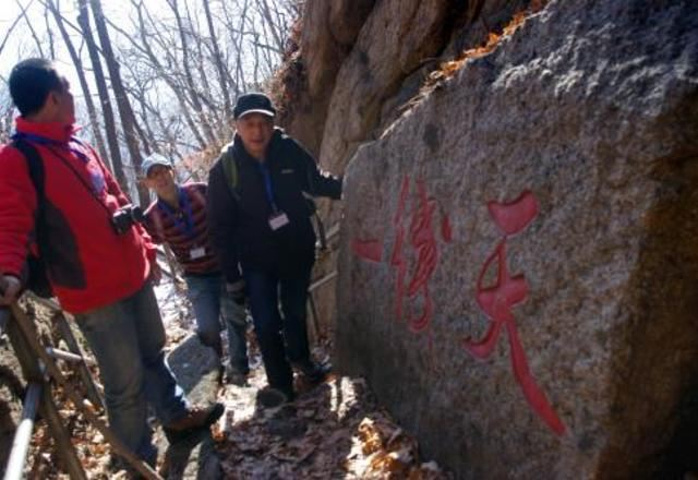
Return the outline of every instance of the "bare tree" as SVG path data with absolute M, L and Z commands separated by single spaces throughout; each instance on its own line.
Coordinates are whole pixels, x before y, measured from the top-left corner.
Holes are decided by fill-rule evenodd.
M 58 0 L 55 4 L 53 0 L 47 0 L 45 6 L 47 11 L 50 11 L 59 30 L 74 65 L 85 101 L 92 130 L 100 157 L 109 163 L 103 136 L 101 132 L 97 116 L 98 116 L 89 86 L 85 74 L 85 69 L 81 58 L 75 48 L 72 40 L 65 26 L 63 18 L 60 13 Z
M 209 4 L 208 0 L 202 0 L 207 22 L 208 29 L 211 41 L 215 66 L 218 75 L 218 79 L 224 101 L 225 117 L 227 120 L 232 119 L 232 110 L 227 78 L 225 74 L 225 68 L 223 64 L 223 58 L 218 43 L 216 32 L 213 23 Z
M 135 169 L 135 173 L 139 173 L 142 161 L 136 130 L 135 120 L 132 109 L 120 76 L 118 62 L 113 52 L 100 0 L 90 0 L 93 16 L 105 59 L 121 120 L 121 124 L 132 163 Z M 146 187 L 139 183 L 138 190 L 141 205 L 147 205 L 149 201 L 149 194 Z
M 158 38 L 157 34 L 153 36 L 149 35 L 145 17 L 148 13 L 141 0 L 131 0 L 133 5 L 136 9 L 138 21 L 138 31 L 139 41 L 125 31 L 121 31 L 122 35 L 126 38 L 135 50 L 144 54 L 147 60 L 158 75 L 171 89 L 180 107 L 180 111 L 200 148 L 206 148 L 206 142 L 200 132 L 184 100 L 186 96 L 184 92 L 169 69 L 165 67 L 151 45 L 151 39 Z M 164 50 L 169 51 L 165 46 Z
M 189 53 L 189 48 L 181 15 L 178 6 L 178 0 L 166 0 L 174 14 L 176 19 L 181 43 L 182 65 L 185 77 L 189 99 L 198 117 L 204 131 L 209 142 L 214 144 L 219 143 L 207 118 L 202 108 L 200 97 L 195 86 L 193 76 L 191 72 Z
M 206 0 L 165 0 L 166 10 L 154 10 L 150 1 L 109 2 L 117 16 L 106 19 L 102 0 L 70 0 L 64 3 L 63 11 L 68 11 L 68 3 L 78 3 L 78 26 L 73 25 L 61 11 L 60 0 L 15 0 L 22 12 L 0 37 L 0 53 L 4 50 L 10 36 L 24 35 L 40 54 L 70 57 L 83 93 L 96 146 L 103 158 L 111 160 L 114 175 L 125 190 L 129 190 L 130 172 L 124 170 L 123 153 L 127 150 L 134 166 L 139 168 L 142 153 L 161 152 L 181 161 L 195 176 L 203 174 L 197 163 L 204 165 L 217 153 L 220 143 L 229 137 L 232 118 L 232 105 L 236 97 L 251 89 L 261 89 L 282 59 L 291 23 L 299 13 L 300 0 L 237 0 L 233 2 Z M 27 53 L 23 43 L 18 43 L 18 56 Z M 96 87 L 98 102 L 90 92 Z M 43 5 L 44 11 L 35 8 L 37 3 Z
M 128 192 L 128 182 L 123 168 L 123 164 L 116 131 L 116 126 L 106 81 L 102 67 L 99 52 L 93 36 L 89 20 L 89 13 L 87 5 L 87 0 L 78 0 L 79 10 L 78 21 L 88 50 L 97 87 L 104 121 L 104 126 L 109 149 L 112 168 L 115 176 L 122 189 Z
M 33 0 L 31 0 L 26 6 L 22 7 L 20 15 L 17 16 L 9 28 L 5 31 L 5 36 L 0 44 L 0 55 L 5 47 L 15 28 L 24 17 L 26 11 L 32 4 Z
M 263 16 L 266 21 L 263 25 L 268 28 L 275 43 L 278 52 L 282 53 L 284 49 L 284 43 L 282 34 L 279 30 L 281 26 L 272 16 L 272 11 L 267 0 L 257 0 L 257 5 L 259 6 Z
M 50 58 L 55 60 L 56 56 L 55 51 L 54 38 L 53 31 L 50 24 L 49 19 L 49 10 L 46 8 L 44 8 L 44 20 L 49 46 Z
M 27 13 L 29 6 L 23 8 L 20 0 L 16 0 L 17 5 L 20 7 L 21 11 L 20 17 L 24 19 L 25 23 L 30 31 L 31 35 L 35 42 L 38 52 L 41 57 L 45 57 L 45 55 L 42 46 L 42 41 L 37 34 L 33 26 L 33 24 L 28 17 Z
M 13 114 L 14 108 L 10 96 L 7 80 L 3 77 L 0 76 L 1 81 L 0 84 L 0 143 L 5 143 L 9 140 L 13 127 Z

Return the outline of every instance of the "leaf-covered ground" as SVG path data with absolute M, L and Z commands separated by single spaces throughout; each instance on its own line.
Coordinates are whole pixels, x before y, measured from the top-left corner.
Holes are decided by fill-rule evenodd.
M 356 478 L 393 478 L 426 479 L 449 478 L 435 463 L 421 459 L 416 441 L 398 426 L 375 400 L 364 380 L 333 375 L 323 384 L 312 386 L 297 382 L 298 398 L 290 404 L 274 409 L 261 409 L 256 399 L 257 392 L 267 384 L 254 339 L 250 333 L 252 370 L 246 387 L 221 384 L 218 397 L 226 405 L 226 414 L 211 428 L 225 478 L 237 479 Z M 111 452 L 102 435 L 84 420 L 71 403 L 56 389 L 55 394 L 61 414 L 73 435 L 73 441 L 88 477 L 92 479 L 128 478 L 126 473 L 111 466 Z M 55 446 L 44 423 L 40 421 L 36 426 L 32 444 L 25 471 L 27 478 L 69 478 L 61 470 Z M 158 290 L 171 348 L 192 332 L 193 327 L 187 303 L 171 289 Z M 331 346 L 326 343 L 313 351 L 317 359 L 329 358 Z M 164 455 L 160 455 L 159 464 L 161 469 Z M 17 418 L 17 408 L 13 408 L 13 416 Z M 162 435 L 158 428 L 156 436 Z
M 266 384 L 262 368 L 254 370 L 249 388 L 225 387 L 219 396 L 228 408 L 228 415 L 213 429 L 226 478 L 318 478 L 444 478 L 435 463 L 421 463 L 416 442 L 393 422 L 387 413 L 376 404 L 365 382 L 361 379 L 333 376 L 325 383 L 314 387 L 299 386 L 300 395 L 292 404 L 272 410 L 256 407 L 255 391 Z

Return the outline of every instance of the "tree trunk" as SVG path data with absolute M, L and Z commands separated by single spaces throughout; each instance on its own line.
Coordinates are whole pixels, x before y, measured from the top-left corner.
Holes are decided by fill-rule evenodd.
M 123 164 L 116 131 L 115 120 L 107 86 L 97 46 L 94 40 L 89 20 L 89 15 L 86 0 L 78 0 L 79 8 L 78 22 L 85 40 L 92 65 L 99 96 L 102 107 L 102 112 L 104 119 L 104 126 L 114 174 L 122 189 L 126 192 L 128 191 L 128 184 L 123 167 Z
M 78 54 L 66 29 L 61 15 L 53 0 L 47 0 L 47 7 L 52 13 L 73 62 L 81 87 L 88 111 L 91 126 L 97 148 L 100 156 L 110 168 L 114 172 L 108 157 L 104 142 L 104 139 L 100 130 L 95 105 L 91 95 L 91 92 L 85 76 L 85 70 L 83 66 L 82 60 Z
M 214 61 L 218 75 L 218 79 L 224 101 L 224 108 L 226 124 L 227 126 L 233 119 L 231 101 L 222 56 L 218 44 L 218 39 L 214 27 L 208 0 L 202 0 L 214 54 Z
M 119 65 L 113 52 L 101 5 L 101 0 L 90 0 L 90 3 L 98 34 L 109 73 L 128 149 L 135 172 L 136 178 L 140 172 L 142 160 L 135 124 L 135 118 L 119 72 Z M 143 206 L 147 206 L 150 202 L 147 188 L 136 180 L 139 197 L 139 203 Z
M 153 51 L 149 43 L 146 33 L 146 27 L 143 15 L 144 4 L 131 0 L 134 7 L 136 8 L 138 17 L 140 38 L 141 42 L 137 42 L 127 34 L 126 37 L 132 44 L 137 49 L 146 54 L 156 72 L 162 79 L 173 91 L 178 102 L 185 121 L 195 138 L 200 148 L 205 149 L 207 145 L 204 139 L 192 118 L 190 113 L 183 99 L 184 93 L 178 86 L 172 77 L 163 66 L 158 57 Z
M 188 46 L 182 20 L 177 3 L 178 0 L 167 0 L 174 14 L 177 22 L 180 39 L 182 47 L 182 66 L 184 70 L 187 87 L 192 106 L 196 112 L 205 134 L 210 144 L 217 144 L 219 143 L 205 114 L 198 94 L 194 82 L 189 63 L 189 59 Z

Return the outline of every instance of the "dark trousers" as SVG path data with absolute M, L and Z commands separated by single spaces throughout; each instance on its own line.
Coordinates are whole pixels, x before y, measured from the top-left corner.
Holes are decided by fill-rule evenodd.
M 310 358 L 306 324 L 306 305 L 312 267 L 312 261 L 308 264 L 282 267 L 272 271 L 245 271 L 244 275 L 248 290 L 251 311 L 256 335 L 262 355 L 268 382 L 271 387 L 286 391 L 292 391 L 293 377 L 290 362 L 299 362 L 306 361 Z M 281 307 L 281 314 L 279 310 L 279 303 Z

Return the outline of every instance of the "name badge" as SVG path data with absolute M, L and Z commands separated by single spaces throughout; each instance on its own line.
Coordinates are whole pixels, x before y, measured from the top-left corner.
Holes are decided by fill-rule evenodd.
M 199 247 L 195 248 L 190 249 L 190 258 L 191 260 L 195 260 L 203 257 L 207 254 L 206 253 L 205 247 Z
M 290 223 L 289 219 L 285 213 L 282 212 L 272 216 L 269 220 L 269 224 L 272 230 L 275 231 Z

